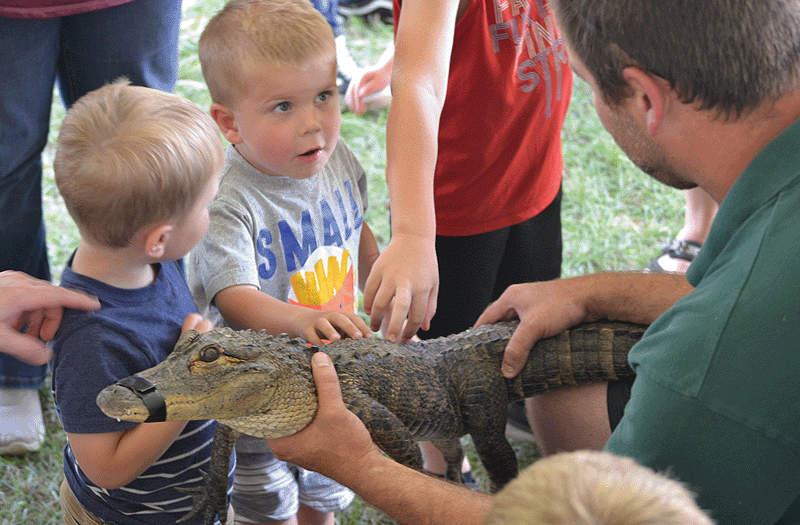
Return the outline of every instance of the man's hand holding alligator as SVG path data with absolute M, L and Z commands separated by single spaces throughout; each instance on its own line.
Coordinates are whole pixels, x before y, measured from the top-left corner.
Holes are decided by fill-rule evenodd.
M 335 478 L 350 474 L 357 478 L 358 469 L 339 472 L 343 464 L 357 465 L 360 458 L 370 456 L 374 454 L 381 455 L 380 449 L 376 446 L 363 423 L 354 413 L 347 409 L 344 403 L 338 378 L 329 356 L 321 351 L 312 356 L 311 363 L 314 381 L 318 393 L 319 405 L 318 411 L 312 423 L 296 434 L 286 437 L 266 440 L 276 457 L 280 459 Z
M 525 365 L 531 348 L 541 339 L 555 335 L 581 323 L 604 319 L 649 325 L 680 298 L 693 290 L 682 274 L 629 273 L 601 273 L 583 276 L 543 282 L 512 285 L 493 303 L 488 307 L 476 322 L 476 326 L 519 318 L 521 323 L 507 344 L 502 366 L 502 373 L 507 378 L 516 377 Z

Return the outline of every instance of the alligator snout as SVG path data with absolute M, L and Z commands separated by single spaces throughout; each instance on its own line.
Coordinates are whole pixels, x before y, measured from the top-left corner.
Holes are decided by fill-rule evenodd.
M 150 381 L 138 375 L 134 375 L 123 379 L 104 389 L 97 395 L 96 402 L 99 407 L 107 416 L 120 420 L 135 422 L 154 422 L 166 420 L 166 408 L 164 398 Z

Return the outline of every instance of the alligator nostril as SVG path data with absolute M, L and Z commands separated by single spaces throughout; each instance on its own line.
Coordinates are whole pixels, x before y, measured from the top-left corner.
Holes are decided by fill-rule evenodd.
M 166 421 L 166 405 L 164 397 L 157 391 L 156 386 L 144 377 L 138 375 L 134 375 L 122 379 L 100 392 L 97 397 L 96 402 L 103 412 L 108 416 L 118 418 L 129 414 L 132 403 L 136 398 L 145 406 L 149 415 L 144 422 L 161 422 Z
M 131 412 L 133 408 L 137 406 L 141 407 L 143 403 L 134 393 L 132 390 L 116 385 L 112 385 L 102 390 L 97 396 L 96 401 L 99 408 L 108 416 L 114 418 L 119 418 Z

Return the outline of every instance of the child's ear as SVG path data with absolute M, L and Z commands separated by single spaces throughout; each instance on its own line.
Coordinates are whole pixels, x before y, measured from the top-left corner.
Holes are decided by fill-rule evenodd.
M 235 119 L 235 117 L 232 110 L 226 106 L 218 103 L 212 103 L 210 110 L 210 114 L 211 116 L 217 124 L 223 135 L 231 144 L 238 144 L 242 142 Z
M 159 259 L 164 256 L 166 249 L 166 245 L 170 237 L 173 230 L 173 225 L 164 223 L 152 227 L 145 233 L 144 242 L 145 251 L 147 256 L 154 259 Z

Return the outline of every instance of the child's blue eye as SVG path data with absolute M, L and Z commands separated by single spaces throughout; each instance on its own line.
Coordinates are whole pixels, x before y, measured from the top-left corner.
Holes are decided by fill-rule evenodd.
M 282 102 L 275 106 L 274 110 L 277 112 L 285 112 L 289 110 L 290 108 L 290 103 L 288 102 Z
M 317 96 L 316 102 L 324 102 L 328 100 L 331 96 L 331 92 L 330 91 L 326 91 L 321 93 Z

